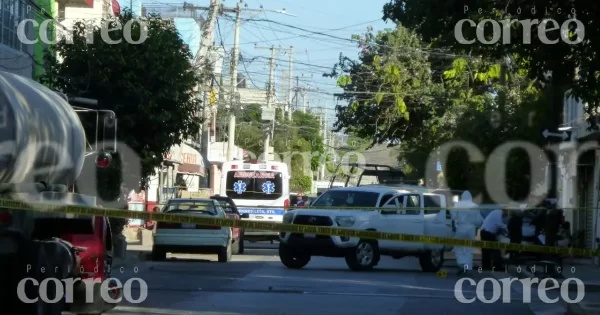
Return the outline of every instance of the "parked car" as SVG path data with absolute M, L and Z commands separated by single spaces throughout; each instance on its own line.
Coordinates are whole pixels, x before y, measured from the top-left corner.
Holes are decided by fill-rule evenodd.
M 215 200 L 219 203 L 224 210 L 228 218 L 237 219 L 249 219 L 249 213 L 240 214 L 237 207 L 232 198 L 224 196 L 211 196 L 210 199 Z M 232 228 L 234 241 L 233 248 L 233 254 L 244 254 L 244 228 Z
M 324 193 L 307 209 L 297 209 L 284 215 L 283 224 L 293 224 L 338 227 L 361 230 L 434 236 L 453 237 L 454 233 L 449 212 L 446 208 L 446 199 L 444 195 L 427 192 L 415 192 L 382 186 L 372 187 L 355 187 L 333 188 Z M 383 254 L 397 259 L 408 256 L 418 256 L 422 270 L 426 272 L 436 272 L 442 267 L 444 260 L 444 253 L 452 248 L 443 245 L 385 240 L 376 240 L 334 236 L 280 232 L 280 240 L 279 255 L 282 262 L 288 268 L 299 269 L 308 264 L 312 256 L 344 257 L 349 268 L 353 270 L 368 270 L 377 265 Z M 441 210 L 424 210 L 430 204 L 436 204 Z M 356 210 L 342 210 L 346 207 L 352 207 Z M 364 206 L 365 210 L 358 210 Z
M 232 228 L 228 227 L 199 225 L 194 224 L 163 222 L 157 222 L 153 238 L 152 259 L 156 261 L 165 260 L 167 253 L 183 253 L 214 254 L 218 254 L 218 261 L 224 263 L 231 260 L 234 244 L 238 244 L 239 239 L 234 239 L 233 235 Z M 226 218 L 226 213 L 220 205 L 218 201 L 206 198 L 179 198 L 169 200 L 163 210 L 164 213 L 183 214 L 203 217 Z

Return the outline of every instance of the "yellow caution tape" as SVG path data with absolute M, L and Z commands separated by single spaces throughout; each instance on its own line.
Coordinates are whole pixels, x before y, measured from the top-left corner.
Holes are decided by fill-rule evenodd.
M 437 244 L 450 246 L 482 248 L 517 251 L 536 252 L 569 256 L 592 257 L 600 257 L 600 250 L 596 250 L 517 244 L 461 239 L 435 236 L 417 235 L 360 230 L 336 227 L 287 224 L 269 222 L 202 217 L 189 215 L 164 213 L 156 213 L 115 209 L 109 209 L 81 206 L 49 204 L 31 203 L 15 200 L 0 199 L 0 208 L 4 208 L 16 210 L 36 211 L 95 216 L 129 219 L 141 219 L 149 221 L 167 222 L 214 226 L 234 227 L 247 229 L 264 230 L 292 233 L 313 234 L 332 236 L 341 236 L 355 238 L 398 241 L 428 244 Z
M 293 210 L 297 209 L 304 210 L 308 209 L 325 210 L 382 210 L 382 207 L 358 207 L 336 206 L 290 206 L 286 207 L 282 206 L 249 206 L 235 205 L 239 209 L 243 209 L 247 208 L 256 209 L 278 209 Z M 498 209 L 509 210 L 529 211 L 534 210 L 543 210 L 549 208 L 537 207 L 528 208 L 510 207 L 501 207 L 473 207 L 465 208 L 443 207 L 402 207 L 397 210 L 433 210 L 431 211 L 443 210 L 494 210 Z M 556 208 L 562 210 L 592 210 L 596 208 L 587 208 L 584 207 L 580 208 Z M 212 207 L 212 205 L 205 204 L 201 205 L 195 205 L 196 208 L 205 208 Z M 160 204 L 156 204 L 153 206 L 166 206 L 165 202 Z M 230 208 L 229 206 L 221 205 L 222 208 Z M 392 208 L 387 210 L 393 210 Z

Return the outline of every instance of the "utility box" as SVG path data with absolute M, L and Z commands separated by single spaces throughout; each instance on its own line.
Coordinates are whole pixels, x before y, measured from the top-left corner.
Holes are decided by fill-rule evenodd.
M 269 108 L 263 107 L 262 109 L 262 113 L 261 120 L 266 121 L 271 121 L 275 120 L 275 113 L 276 111 L 274 107 Z

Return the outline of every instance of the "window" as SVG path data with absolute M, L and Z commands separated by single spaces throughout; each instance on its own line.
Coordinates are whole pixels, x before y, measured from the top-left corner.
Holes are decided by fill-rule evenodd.
M 229 202 L 224 200 L 220 200 L 219 203 L 220 205 L 227 214 L 237 214 L 237 213 L 233 207 Z
M 384 206 L 386 202 L 392 198 L 394 196 L 391 194 L 388 194 L 384 195 L 381 199 L 380 204 L 379 202 L 379 207 Z
M 175 212 L 181 212 L 190 213 L 194 212 L 201 213 L 207 213 L 215 215 L 218 211 L 215 206 L 215 203 L 211 200 L 195 200 L 191 199 L 187 200 L 169 201 L 166 206 L 164 212 L 174 213 Z
M 19 40 L 17 31 L 19 23 L 23 20 L 33 18 L 33 10 L 28 10 L 28 6 L 24 1 L 16 0 L 4 0 L 1 2 L 0 17 L 2 26 L 0 31 L 1 43 L 13 49 L 23 52 L 30 53 L 32 46 L 31 44 L 24 44 Z M 35 39 L 34 32 L 32 23 L 26 23 L 25 28 L 25 35 L 30 39 Z
M 391 201 L 386 202 L 388 206 L 391 205 L 395 205 L 397 210 L 391 210 L 393 209 L 387 210 L 383 210 L 382 209 L 381 214 L 387 215 L 394 214 L 401 214 L 406 210 L 401 210 L 399 209 L 405 207 L 403 206 L 405 195 L 400 195 L 389 200 Z
M 424 195 L 424 207 L 427 208 L 439 208 L 437 209 L 427 209 L 425 210 L 425 214 L 436 214 L 440 212 L 441 203 L 441 199 L 439 196 L 429 195 Z
M 407 209 L 402 212 L 402 214 L 413 215 L 419 215 L 421 211 L 417 208 L 420 208 L 420 196 L 418 195 L 406 195 L 405 201 L 406 207 Z
M 358 207 L 373 208 L 377 206 L 377 201 L 379 198 L 380 194 L 375 192 L 371 192 L 347 190 L 330 190 L 321 195 L 319 199 L 315 201 L 316 202 L 310 206 L 313 207 Z
M 270 200 L 275 200 L 281 197 L 283 189 L 282 190 L 283 181 L 281 172 L 265 171 L 230 171 L 227 173 L 226 184 L 226 195 L 233 199 L 247 199 Z

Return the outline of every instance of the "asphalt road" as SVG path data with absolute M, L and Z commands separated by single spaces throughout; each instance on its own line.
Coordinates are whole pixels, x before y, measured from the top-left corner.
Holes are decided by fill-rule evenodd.
M 125 280 L 135 276 L 144 279 L 148 285 L 148 298 L 140 304 L 123 303 L 108 314 L 119 315 L 148 314 L 192 315 L 199 314 L 275 314 L 279 315 L 358 314 L 402 314 L 406 315 L 442 312 L 449 315 L 453 314 L 482 313 L 487 315 L 500 314 L 518 315 L 523 314 L 565 314 L 565 307 L 561 304 L 544 304 L 538 301 L 536 289 L 532 294 L 532 303 L 523 303 L 522 285 L 518 282 L 513 284 L 510 303 L 497 302 L 492 304 L 477 302 L 470 304 L 460 304 L 455 297 L 454 286 L 458 278 L 452 261 L 448 261 L 448 276 L 444 278 L 421 272 L 416 259 L 408 258 L 397 260 L 384 257 L 375 270 L 368 272 L 355 272 L 348 270 L 343 259 L 315 258 L 303 270 L 289 270 L 279 262 L 275 244 L 272 249 L 248 249 L 244 255 L 235 255 L 233 261 L 226 263 L 216 263 L 216 255 L 177 255 L 164 262 L 138 262 L 136 274 L 133 266 L 113 271 L 113 275 Z M 464 293 L 467 298 L 475 296 L 475 287 L 464 286 Z M 508 275 L 497 273 L 474 275 L 478 278 L 492 277 L 501 278 Z M 488 298 L 492 296 L 492 285 L 488 283 L 484 292 Z M 139 296 L 139 289 L 134 289 L 131 294 L 135 298 Z M 557 292 L 550 292 L 549 297 L 559 296 Z

